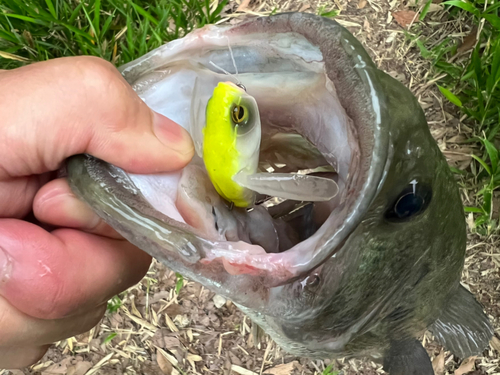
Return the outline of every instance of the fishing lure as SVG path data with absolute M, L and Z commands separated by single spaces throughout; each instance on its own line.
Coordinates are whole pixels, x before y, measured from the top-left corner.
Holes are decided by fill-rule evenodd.
M 218 193 L 225 199 L 238 207 L 250 207 L 254 204 L 256 193 L 293 200 L 304 201 L 328 201 L 338 193 L 338 185 L 332 180 L 314 176 L 290 173 L 259 173 L 258 169 L 261 138 L 261 125 L 259 112 L 256 100 L 247 93 L 243 85 L 230 82 L 220 82 L 215 88 L 206 108 L 206 123 L 203 129 L 203 159 L 210 179 Z

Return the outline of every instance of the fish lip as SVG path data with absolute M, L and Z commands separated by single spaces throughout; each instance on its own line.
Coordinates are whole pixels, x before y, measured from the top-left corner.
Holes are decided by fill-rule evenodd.
M 320 249 L 312 251 L 306 261 L 292 257 L 289 251 L 276 254 L 249 254 L 241 264 L 249 266 L 247 272 L 239 275 L 252 279 L 258 279 L 261 286 L 270 287 L 286 284 L 318 267 L 340 250 L 351 234 L 360 223 L 385 179 L 384 174 L 388 162 L 389 138 L 386 124 L 385 101 L 382 88 L 378 78 L 381 72 L 377 69 L 359 42 L 345 29 L 335 21 L 304 13 L 284 13 L 272 16 L 256 18 L 235 26 L 222 28 L 220 32 L 243 33 L 252 28 L 262 31 L 269 29 L 297 32 L 310 40 L 314 38 L 313 45 L 323 44 L 323 49 L 328 47 L 332 35 L 338 38 L 345 53 L 350 56 L 351 66 L 363 84 L 363 89 L 371 100 L 375 120 L 370 125 L 371 136 L 374 140 L 371 154 L 360 156 L 370 161 L 365 168 L 366 178 L 360 189 L 353 187 L 349 193 L 357 196 L 352 206 L 347 207 L 348 213 L 342 223 L 334 233 L 328 235 Z M 195 252 L 179 253 L 185 263 L 191 265 L 198 263 L 204 265 L 212 263 L 217 259 L 224 261 L 224 250 L 229 257 L 231 249 L 225 249 L 222 243 L 211 243 L 195 235 L 186 242 L 197 244 Z M 119 69 L 127 81 L 131 82 L 137 77 L 139 66 L 147 65 L 151 69 L 157 64 L 163 65 L 163 61 L 152 51 L 143 57 L 140 63 L 130 62 Z M 168 265 L 173 263 L 172 257 L 147 251 Z M 129 240 L 134 243 L 136 239 L 130 236 Z M 319 29 L 326 32 L 319 36 Z M 340 49 L 338 45 L 332 48 Z M 104 217 L 108 222 L 110 217 Z M 317 27 L 319 22 L 322 27 Z

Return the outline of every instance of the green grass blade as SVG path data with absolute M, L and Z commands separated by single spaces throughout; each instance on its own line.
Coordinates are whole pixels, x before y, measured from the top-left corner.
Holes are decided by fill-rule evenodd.
M 496 45 L 492 52 L 493 57 L 491 65 L 490 77 L 493 83 L 496 80 L 500 79 L 500 38 L 497 38 Z M 493 84 L 491 84 L 489 88 L 489 92 L 493 91 L 492 90 Z
M 34 19 L 36 18 L 21 15 L 15 14 L 5 13 L 7 14 L 4 14 L 6 17 L 19 19 L 27 22 L 45 26 L 47 26 L 47 23 L 39 19 Z
M 53 4 L 51 0 L 45 0 L 46 3 L 49 10 L 49 11 L 54 18 L 54 19 L 58 19 L 57 14 Z
M 425 17 L 429 10 L 432 3 L 432 0 L 428 0 L 428 1 L 422 10 L 422 11 L 419 17 L 419 20 L 422 21 L 426 18 Z
M 484 14 L 486 14 L 491 13 L 499 8 L 500 8 L 500 2 L 498 2 L 495 4 L 490 6 L 484 11 L 483 16 L 484 18 Z
M 323 12 L 320 15 L 320 16 L 329 18 L 333 18 L 339 15 L 339 11 L 334 9 L 334 10 Z
M 484 212 L 481 208 L 475 207 L 465 206 L 464 208 L 465 212 L 479 213 L 483 214 Z
M 117 336 L 117 333 L 113 332 L 114 333 L 109 334 L 105 339 L 103 342 L 103 344 L 106 344 L 111 341 L 111 340 Z
M 183 277 L 180 273 L 176 273 L 176 284 L 175 291 L 177 295 L 178 295 L 183 285 L 183 281 L 184 281 Z
M 79 15 L 80 11 L 81 10 L 83 6 L 83 2 L 82 2 L 78 4 L 78 5 L 73 11 L 68 21 L 66 22 L 69 24 L 73 24 Z
M 0 31 L 0 39 L 3 39 L 8 41 L 12 43 L 17 43 L 18 41 L 18 39 L 11 33 L 1 30 Z
M 100 12 L 101 4 L 100 0 L 95 0 L 94 7 L 94 17 L 93 21 L 94 29 L 96 33 L 96 34 L 99 38 L 100 32 Z
M 464 1 L 456 0 L 449 0 L 451 1 L 446 1 L 440 4 L 445 5 L 451 5 L 462 9 L 468 12 L 473 14 L 479 18 L 480 16 L 480 11 L 472 4 Z
M 463 107 L 462 103 L 458 97 L 454 95 L 451 91 L 443 87 L 438 85 L 438 87 L 442 94 L 452 103 L 459 107 Z
M 492 26 L 498 30 L 500 30 L 500 17 L 496 16 L 498 15 L 490 14 L 483 14 L 482 17 L 488 21 Z
M 146 18 L 151 22 L 156 25 L 158 25 L 159 22 L 148 12 L 143 8 L 136 4 L 131 0 L 129 0 L 129 2 L 134 8 L 137 12 Z
M 491 166 L 491 170 L 492 174 L 496 174 L 497 168 L 498 167 L 499 159 L 498 151 L 494 145 L 486 139 L 481 139 L 481 141 L 484 145 L 490 159 Z
M 77 28 L 65 23 L 60 23 L 69 30 L 78 35 L 84 38 L 89 41 L 93 41 L 93 38 L 87 33 Z
M 113 14 L 108 16 L 100 32 L 102 34 L 100 35 L 105 35 L 107 33 L 110 26 L 115 16 L 114 13 Z
M 492 175 L 490 167 L 486 164 L 486 162 L 482 160 L 482 159 L 477 156 L 473 154 L 470 156 L 473 158 L 481 164 L 481 165 L 488 174 L 489 175 L 491 176 Z

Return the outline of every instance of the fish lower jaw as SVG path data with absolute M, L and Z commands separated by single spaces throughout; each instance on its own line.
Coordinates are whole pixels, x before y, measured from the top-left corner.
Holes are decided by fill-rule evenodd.
M 278 286 L 291 279 L 298 276 L 305 271 L 312 255 L 312 252 L 298 252 L 294 250 L 290 250 L 280 253 L 268 253 L 261 247 L 257 245 L 252 245 L 242 241 L 236 242 L 224 242 L 214 243 L 211 249 L 205 249 L 204 257 L 199 261 L 201 264 L 208 265 L 214 262 L 220 262 L 228 274 L 233 276 L 240 275 L 245 275 L 259 277 L 269 286 Z

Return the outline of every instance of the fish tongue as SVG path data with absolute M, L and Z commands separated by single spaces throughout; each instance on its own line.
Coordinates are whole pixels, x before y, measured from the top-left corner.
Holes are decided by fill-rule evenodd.
M 265 208 L 261 206 L 257 206 L 241 214 L 240 220 L 244 222 L 245 231 L 248 235 L 251 243 L 262 247 L 269 253 L 275 253 L 279 252 L 280 246 L 278 234 L 274 224 L 274 220 Z

